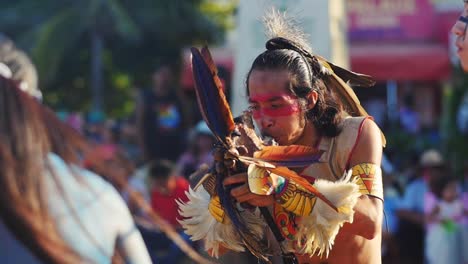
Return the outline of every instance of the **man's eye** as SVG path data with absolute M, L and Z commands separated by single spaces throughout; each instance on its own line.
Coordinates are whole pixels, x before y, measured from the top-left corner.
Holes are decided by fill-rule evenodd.
M 250 111 L 255 111 L 259 110 L 259 106 L 257 105 L 250 105 L 249 108 Z
M 280 104 L 272 104 L 269 106 L 273 109 L 277 109 L 282 107 L 282 105 Z

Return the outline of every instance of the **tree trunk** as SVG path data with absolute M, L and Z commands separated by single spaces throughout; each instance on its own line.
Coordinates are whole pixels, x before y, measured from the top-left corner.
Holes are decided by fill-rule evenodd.
M 103 38 L 101 34 L 97 30 L 93 30 L 91 34 L 91 83 L 93 106 L 92 110 L 98 112 L 102 112 L 103 108 L 103 99 L 102 94 L 103 86 L 102 88 L 103 72 L 102 60 L 103 42 Z

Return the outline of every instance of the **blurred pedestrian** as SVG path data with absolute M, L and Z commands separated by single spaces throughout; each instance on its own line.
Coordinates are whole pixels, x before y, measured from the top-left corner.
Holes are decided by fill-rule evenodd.
M 142 91 L 138 98 L 137 105 L 137 122 L 140 144 L 143 150 L 146 161 L 150 161 L 158 159 L 168 159 L 172 161 L 176 161 L 183 150 L 186 135 L 185 134 L 187 121 L 184 112 L 181 99 L 174 83 L 171 69 L 166 65 L 162 65 L 152 74 L 152 87 Z
M 400 108 L 400 124 L 404 131 L 410 134 L 416 135 L 421 132 L 420 116 L 418 112 L 416 111 L 415 106 L 414 97 L 412 94 L 409 94 L 405 95 L 403 100 L 403 104 Z
M 183 239 L 191 244 L 189 236 L 184 233 L 177 219 L 181 219 L 178 210 L 177 201 L 187 202 L 187 197 L 185 193 L 189 188 L 189 182 L 183 177 L 174 174 L 174 164 L 167 160 L 158 160 L 150 163 L 149 172 L 151 191 L 151 203 L 154 211 L 159 214 L 176 229 Z M 181 260 L 184 254 L 176 244 L 167 237 L 164 233 L 152 231 L 153 232 L 142 232 L 151 252 L 154 262 L 163 263 L 176 263 Z
M 440 152 L 434 149 L 430 149 L 421 154 L 419 161 L 417 177 L 406 186 L 403 196 L 397 207 L 396 213 L 399 218 L 399 225 L 396 235 L 398 242 L 401 259 L 401 263 L 423 263 L 424 259 L 425 216 L 424 215 L 425 198 L 429 190 L 429 184 L 435 179 L 439 177 L 444 171 L 445 162 Z
M 121 121 L 120 126 L 120 137 L 119 144 L 121 148 L 126 154 L 130 160 L 132 160 L 135 166 L 139 167 L 143 162 L 142 152 L 138 144 L 138 138 L 137 140 L 138 135 L 136 126 L 133 118 L 129 118 Z
M 455 177 L 447 176 L 435 179 L 431 185 L 431 190 L 434 195 L 434 199 L 430 202 L 426 201 L 426 216 L 428 223 L 426 241 L 425 254 L 428 264 L 436 264 L 440 263 L 449 264 L 468 263 L 468 252 L 465 252 L 468 247 L 468 226 L 466 221 L 468 216 L 468 205 L 464 205 L 460 190 L 459 183 Z
M 213 161 L 212 149 L 215 142 L 214 136 L 204 121 L 200 121 L 193 129 L 190 136 L 189 135 L 188 149 L 182 153 L 176 164 L 176 169 L 175 174 L 183 176 L 188 180 L 190 175 L 200 168 L 200 166 L 204 164 L 211 165 Z

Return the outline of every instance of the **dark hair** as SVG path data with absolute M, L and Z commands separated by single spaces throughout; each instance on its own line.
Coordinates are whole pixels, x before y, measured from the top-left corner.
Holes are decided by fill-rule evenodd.
M 304 106 L 307 105 L 307 95 L 312 91 L 318 92 L 318 99 L 314 107 L 306 111 L 306 118 L 312 122 L 323 136 L 333 137 L 338 135 L 341 131 L 341 127 L 343 107 L 335 97 L 333 91 L 327 88 L 323 80 L 322 68 L 317 59 L 297 44 L 289 40 L 279 37 L 268 40 L 266 45 L 267 50 L 256 57 L 247 75 L 246 85 L 247 95 L 249 95 L 249 90 L 248 81 L 252 72 L 255 70 L 263 71 L 268 70 L 278 71 L 285 70 L 290 73 L 289 91 L 294 95 L 301 99 Z
M 82 261 L 81 257 L 71 249 L 59 234 L 53 219 L 48 213 L 45 198 L 47 194 L 44 188 L 44 172 L 49 171 L 57 184 L 60 184 L 50 166 L 46 162 L 48 153 L 53 152 L 60 156 L 67 163 L 78 162 L 77 149 L 84 146 L 77 133 L 71 128 L 61 124 L 52 111 L 44 107 L 36 100 L 19 89 L 16 81 L 0 76 L 0 169 L 0 218 L 16 237 L 20 241 L 45 263 L 76 263 Z
M 451 183 L 457 181 L 456 177 L 443 175 L 431 181 L 430 182 L 430 190 L 437 198 L 442 199 L 444 189 Z
M 152 179 L 167 179 L 171 174 L 174 169 L 174 165 L 171 161 L 167 160 L 157 160 L 152 162 L 151 162 L 149 166 L 149 174 Z
M 48 196 L 44 175 L 50 174 L 61 195 L 64 195 L 62 186 L 57 174 L 48 158 L 49 152 L 57 155 L 68 165 L 72 164 L 80 166 L 83 153 L 87 153 L 94 148 L 79 132 L 59 120 L 54 112 L 20 89 L 15 81 L 0 75 L 0 169 L 0 218 L 16 238 L 21 242 L 44 263 L 79 263 L 86 262 L 86 256 L 81 256 L 71 248 L 59 233 L 55 219 L 49 214 L 46 197 Z M 94 161 L 111 183 L 117 186 L 126 186 L 126 180 L 116 178 L 103 161 Z M 118 248 L 115 248 L 112 264 L 122 262 Z M 96 243 L 95 238 L 87 231 L 91 243 Z M 77 177 L 72 167 L 69 171 Z M 96 244 L 97 248 L 102 251 L 100 245 Z M 77 228 L 83 228 L 79 223 Z

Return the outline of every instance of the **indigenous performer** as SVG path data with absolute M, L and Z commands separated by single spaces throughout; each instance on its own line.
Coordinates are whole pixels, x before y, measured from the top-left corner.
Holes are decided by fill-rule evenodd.
M 183 217 L 181 223 L 194 240 L 204 239 L 206 248 L 215 256 L 224 248 L 239 251 L 245 247 L 258 257 L 267 259 L 273 250 L 261 243 L 267 223 L 278 242 L 283 256 L 293 252 L 293 259 L 301 263 L 381 263 L 381 227 L 383 211 L 383 194 L 380 163 L 385 140 L 380 130 L 361 106 L 355 94 L 348 85 L 372 86 L 374 82 L 369 76 L 353 73 L 332 64 L 317 55 L 312 54 L 301 33 L 283 14 L 273 12 L 265 18 L 270 37 L 266 44 L 266 50 L 255 59 L 247 76 L 246 88 L 250 106 L 249 111 L 263 136 L 273 138 L 274 146 L 259 142 L 248 124 L 229 125 L 224 126 L 230 134 L 222 131 L 218 120 L 229 115 L 224 108 L 225 103 L 218 104 L 221 116 L 213 116 L 212 105 L 199 96 L 199 102 L 206 121 L 223 145 L 228 148 L 223 156 L 215 150 L 215 160 L 223 161 L 230 170 L 226 171 L 218 162 L 212 171 L 207 171 L 201 182 L 189 193 L 190 201 L 180 205 Z M 194 72 L 198 92 L 210 97 L 204 73 L 199 61 L 203 59 L 212 73 L 216 74 L 206 50 L 200 53 L 192 49 Z M 239 163 L 248 164 L 248 172 L 241 172 Z M 260 210 L 242 208 L 258 207 Z M 224 172 L 228 177 L 220 177 Z M 222 137 L 232 135 L 227 139 Z

